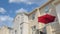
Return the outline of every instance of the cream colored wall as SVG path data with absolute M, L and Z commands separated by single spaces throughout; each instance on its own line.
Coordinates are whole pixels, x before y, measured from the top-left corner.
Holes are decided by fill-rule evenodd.
M 39 8 L 37 8 L 36 14 L 34 11 L 35 15 L 35 19 L 33 20 L 29 20 L 30 28 L 30 34 L 32 34 L 32 28 L 31 27 L 35 25 L 36 25 L 36 29 L 40 29 L 41 31 L 41 27 L 42 29 L 45 25 L 46 24 L 38 23 L 38 17 L 41 16 Z M 32 13 L 29 18 L 31 18 L 33 17 L 31 17 Z M 40 10 L 43 11 L 45 10 Z
M 29 34 L 32 34 L 32 29 L 30 28 L 35 25 L 37 26 L 37 29 L 40 29 L 43 28 L 46 25 L 41 23 L 38 23 L 37 19 L 40 16 L 44 15 L 45 13 L 44 12 L 45 11 L 45 7 L 43 9 L 39 10 L 39 8 L 38 7 L 36 13 L 35 13 L 36 15 L 35 15 L 35 19 L 34 20 L 32 20 L 32 14 L 29 16 Z M 57 16 L 55 11 L 57 10 L 53 9 L 54 7 L 52 7 L 51 5 L 49 5 L 49 8 L 52 8 L 53 10 L 51 11 L 51 9 L 50 10 L 51 12 L 50 12 L 51 15 Z M 52 34 L 52 31 L 50 31 L 51 30 L 51 26 L 47 26 L 48 29 L 47 29 L 49 33 L 48 34 L 50 33 L 50 34 Z M 53 12 L 52 12 L 53 11 Z M 44 13 L 44 14 L 43 13 Z M 50 30 L 49 30 L 50 29 Z
M 28 22 L 29 24 L 28 20 L 28 16 L 23 13 L 19 13 L 21 14 L 17 14 L 16 18 L 15 16 L 14 25 L 14 30 L 18 30 L 17 31 L 17 34 L 21 34 L 21 30 L 20 27 L 22 26 L 23 27 L 22 34 L 28 34 L 29 33 L 28 29 L 29 31 L 29 26 Z M 14 32 L 15 32 L 16 31 L 14 31 Z
M 50 4 L 46 6 L 49 6 L 49 14 L 51 14 L 51 15 L 56 16 L 55 22 L 57 22 L 56 24 L 58 23 L 58 17 L 56 12 L 56 9 L 55 9 L 54 5 Z M 53 27 L 47 26 L 48 29 L 47 34 L 53 34 L 52 31 L 49 30 L 53 30 L 51 29 Z M 45 7 L 41 9 L 39 13 L 40 13 L 40 16 L 41 16 L 45 14 L 44 11 L 45 11 Z M 43 28 L 45 26 L 45 24 L 39 23 L 39 26 L 40 28 L 39 29 Z M 56 25 L 56 28 L 57 28 L 57 25 Z M 55 34 L 58 32 L 55 32 Z M 58 8 L 59 9 L 59 8 Z M 39 14 L 38 15 L 39 15 Z M 36 19 L 37 20 L 37 19 Z M 59 24 L 58 24 L 59 25 Z M 53 26 L 54 27 L 54 26 Z
M 0 34 L 9 34 L 9 29 L 6 27 L 2 27 L 0 30 Z
M 24 15 L 25 19 L 24 19 L 24 22 L 26 21 L 27 23 L 24 23 L 24 29 L 25 31 L 23 31 L 24 33 L 23 34 L 25 33 L 25 34 L 32 34 L 32 28 L 31 28 L 32 26 L 36 25 L 38 30 L 39 29 L 39 30 L 42 29 L 46 25 L 41 23 L 38 23 L 38 17 L 44 15 L 45 13 L 44 12 L 45 11 L 45 7 L 40 10 L 39 9 L 38 7 L 36 13 L 34 12 L 35 13 L 35 19 L 34 20 L 32 20 L 32 16 L 33 14 L 29 15 L 28 19 Z M 50 10 L 51 12 L 50 12 L 51 15 L 58 16 L 56 15 L 55 9 L 53 9 L 54 7 L 51 6 L 51 4 L 50 5 L 46 5 L 49 6 L 49 8 L 52 8 L 53 10 L 51 11 L 51 9 Z M 51 31 L 52 30 L 52 27 L 50 25 L 47 26 L 47 34 L 52 34 L 52 31 Z M 19 26 L 20 24 L 17 24 L 17 23 L 21 22 L 20 20 L 19 21 L 15 21 L 15 25 L 14 26 L 16 26 L 15 28 L 19 28 L 20 26 Z M 26 33 L 24 32 L 27 31 Z M 16 25 L 18 25 L 17 27 Z M 27 30 L 25 30 L 27 28 Z M 52 12 L 52 11 L 54 11 Z M 27 21 L 26 20 L 27 19 Z M 27 23 L 29 23 L 27 24 Z M 28 30 L 30 30 L 28 31 Z M 19 30 L 19 29 L 18 29 Z M 49 33 L 48 33 L 49 32 Z
M 51 26 L 49 24 L 46 28 L 47 32 L 47 34 L 52 34 L 51 30 Z
M 56 9 L 57 15 L 59 19 L 58 18 L 60 24 L 60 3 L 56 5 Z
M 39 29 L 38 24 L 38 19 L 37 19 L 40 14 L 39 11 L 39 9 L 36 9 L 38 10 L 29 16 L 29 26 L 31 27 L 29 27 L 30 31 L 29 34 L 32 34 L 33 30 L 32 32 L 32 26 L 36 26 L 37 29 Z M 32 15 L 35 13 L 35 18 L 36 19 L 32 20 L 30 18 L 32 18 Z
M 23 26 L 23 34 L 29 34 L 29 24 L 28 23 L 24 23 Z
M 60 27 L 59 23 L 55 22 L 54 23 L 48 24 L 47 28 L 46 26 L 47 32 L 47 34 L 58 34 L 59 33 L 60 34 Z
M 59 13 L 59 8 L 60 6 L 59 5 L 56 5 L 51 7 L 53 10 L 51 11 L 51 13 L 53 15 L 56 16 L 56 20 L 55 23 L 52 24 L 48 24 L 48 26 L 46 28 L 47 29 L 47 34 L 60 34 L 60 26 L 58 21 L 59 21 L 59 18 L 58 18 L 59 16 L 58 16 L 58 13 Z M 56 13 L 57 11 L 58 13 Z M 54 2 L 52 3 L 53 4 Z M 52 12 L 53 11 L 53 12 Z

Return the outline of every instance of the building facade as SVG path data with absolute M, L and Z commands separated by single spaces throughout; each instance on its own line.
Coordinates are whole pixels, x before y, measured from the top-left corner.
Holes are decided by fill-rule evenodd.
M 13 29 L 9 27 L 5 26 L 2 26 L 0 29 L 0 34 L 13 34 Z
M 59 12 L 60 6 L 60 0 L 49 0 L 46 4 L 42 5 L 42 6 L 35 9 L 31 12 L 29 13 L 21 12 L 17 14 L 13 22 L 14 22 L 14 28 L 13 26 L 14 30 L 14 34 L 60 34 L 60 20 L 59 22 L 60 18 Z M 54 22 L 46 24 L 44 24 L 40 22 L 38 22 L 38 17 L 39 17 L 46 14 L 46 13 L 50 14 L 56 17 Z

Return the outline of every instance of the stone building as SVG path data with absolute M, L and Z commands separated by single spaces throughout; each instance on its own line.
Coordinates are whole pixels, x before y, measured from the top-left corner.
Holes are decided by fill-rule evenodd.
M 5 26 L 2 26 L 0 29 L 0 34 L 13 34 L 13 29 L 9 27 Z
M 35 9 L 31 12 L 30 13 L 22 12 L 18 13 L 15 18 L 13 22 L 14 22 L 14 33 L 17 34 L 60 34 L 60 14 L 59 16 L 60 9 L 59 11 L 60 7 L 60 0 L 49 0 L 48 2 L 39 7 Z M 40 22 L 38 22 L 38 17 L 39 17 L 46 14 L 47 11 L 49 15 L 50 14 L 54 16 L 56 16 L 56 18 L 54 22 L 46 24 L 44 24 Z

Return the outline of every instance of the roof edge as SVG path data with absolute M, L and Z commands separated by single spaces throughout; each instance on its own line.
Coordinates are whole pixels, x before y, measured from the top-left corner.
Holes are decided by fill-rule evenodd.
M 35 10 L 37 10 L 39 8 L 40 9 L 44 7 L 50 3 L 54 1 L 55 0 L 49 0 L 48 2 L 44 4 L 39 7 L 36 8 L 28 14 L 30 15 L 35 12 L 37 12 Z

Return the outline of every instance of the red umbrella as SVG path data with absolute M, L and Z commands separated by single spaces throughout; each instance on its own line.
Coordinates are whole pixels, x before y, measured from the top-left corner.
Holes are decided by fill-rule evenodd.
M 55 18 L 56 17 L 48 14 L 45 15 L 40 17 L 38 17 L 38 22 L 40 22 L 45 24 L 49 23 L 54 22 Z

